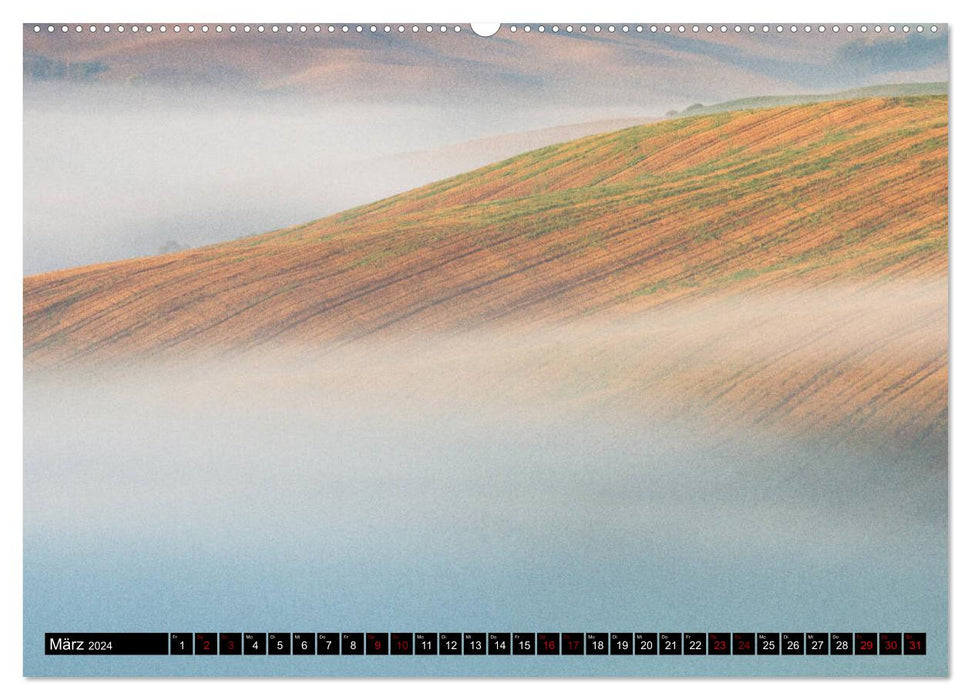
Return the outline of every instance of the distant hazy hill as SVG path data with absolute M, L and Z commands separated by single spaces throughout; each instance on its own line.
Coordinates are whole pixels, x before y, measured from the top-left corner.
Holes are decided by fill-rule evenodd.
M 871 86 L 829 94 L 814 94 L 749 97 L 711 105 L 692 105 L 681 111 L 672 111 L 666 116 L 689 116 L 750 109 L 757 109 L 840 100 L 856 99 L 871 97 L 888 97 L 930 95 L 948 95 L 948 84 L 943 82 L 934 82 L 930 83 L 908 83 Z

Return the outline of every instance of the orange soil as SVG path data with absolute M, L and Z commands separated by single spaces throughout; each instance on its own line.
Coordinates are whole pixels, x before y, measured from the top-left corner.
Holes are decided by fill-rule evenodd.
M 181 357 L 209 349 L 240 351 L 285 344 L 325 346 L 392 334 L 408 336 L 501 325 L 518 327 L 635 314 L 653 308 L 674 308 L 706 299 L 853 284 L 859 287 L 947 279 L 947 97 L 866 99 L 693 117 L 651 124 L 544 148 L 450 179 L 301 226 L 195 250 L 36 275 L 24 279 L 24 354 L 27 368 L 50 367 L 92 358 Z M 871 414 L 890 426 L 910 425 L 913 435 L 946 430 L 947 354 L 946 295 L 936 311 L 901 334 L 931 332 L 937 344 L 911 359 L 904 345 L 888 357 L 879 344 L 826 366 L 765 361 L 727 372 L 697 365 L 672 386 L 736 406 L 745 414 L 796 415 L 799 420 L 865 420 Z

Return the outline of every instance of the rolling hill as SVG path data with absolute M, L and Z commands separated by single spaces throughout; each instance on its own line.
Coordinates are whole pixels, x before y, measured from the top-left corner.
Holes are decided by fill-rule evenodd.
M 24 280 L 24 350 L 30 364 L 84 357 L 98 352 L 149 353 L 206 345 L 251 346 L 272 339 L 336 340 L 391 329 L 449 328 L 504 319 L 566 319 L 617 307 L 643 307 L 716 290 L 847 279 L 937 275 L 946 273 L 947 107 L 946 98 L 896 98 L 842 102 L 673 120 L 547 147 L 453 178 L 298 227 L 190 251 L 36 275 Z
M 944 95 L 863 99 L 679 118 L 541 148 L 474 171 L 303 225 L 208 247 L 27 277 L 24 281 L 24 355 L 28 371 L 100 360 L 183 358 L 213 351 L 237 354 L 277 347 L 333 348 L 357 341 L 556 328 L 611 324 L 576 335 L 587 339 L 570 351 L 555 333 L 509 366 L 530 367 L 529 377 L 591 379 L 584 395 L 608 396 L 635 407 L 649 395 L 679 412 L 689 405 L 752 422 L 893 435 L 917 443 L 947 435 L 947 99 Z

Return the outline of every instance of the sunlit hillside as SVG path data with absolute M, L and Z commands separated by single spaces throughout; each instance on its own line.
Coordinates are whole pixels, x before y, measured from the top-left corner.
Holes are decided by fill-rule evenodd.
M 673 119 L 551 146 L 302 226 L 203 248 L 34 276 L 24 279 L 24 353 L 28 370 L 100 359 L 178 359 L 211 352 L 237 354 L 283 347 L 332 349 L 349 343 L 475 333 L 530 333 L 533 356 L 508 361 L 551 385 L 569 383 L 581 395 L 606 397 L 634 407 L 659 399 L 677 413 L 681 404 L 751 421 L 857 432 L 872 429 L 918 442 L 946 435 L 947 377 L 947 97 L 919 96 L 852 100 Z

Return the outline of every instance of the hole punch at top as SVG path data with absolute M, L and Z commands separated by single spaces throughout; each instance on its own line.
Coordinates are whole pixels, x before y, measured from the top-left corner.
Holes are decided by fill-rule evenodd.
M 501 24 L 499 23 L 475 23 L 476 22 L 470 24 L 472 30 L 477 36 L 484 37 L 489 37 L 494 35 L 499 31 Z

